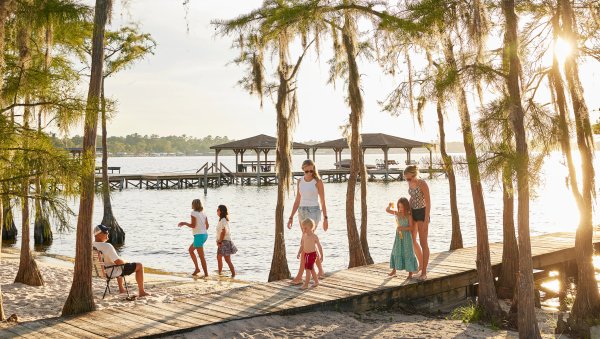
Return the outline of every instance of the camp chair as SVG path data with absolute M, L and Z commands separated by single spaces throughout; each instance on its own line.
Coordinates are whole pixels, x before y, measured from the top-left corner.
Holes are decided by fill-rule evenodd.
M 101 251 L 94 247 L 93 248 L 93 265 L 94 269 L 93 271 L 97 277 L 102 278 L 106 280 L 106 287 L 102 299 L 104 299 L 107 292 L 110 294 L 110 288 L 109 284 L 112 279 L 118 278 L 118 276 L 113 277 L 113 273 L 116 268 L 120 267 L 123 269 L 124 264 L 118 265 L 106 265 L 103 254 Z M 123 277 L 126 290 L 128 299 L 129 297 L 128 285 L 124 275 L 120 275 Z

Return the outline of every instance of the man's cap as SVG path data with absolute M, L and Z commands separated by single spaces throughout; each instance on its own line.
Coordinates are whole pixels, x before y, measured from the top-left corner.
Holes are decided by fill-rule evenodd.
M 109 232 L 109 228 L 107 226 L 100 224 L 94 228 L 94 235 L 97 235 L 101 233 L 107 233 Z

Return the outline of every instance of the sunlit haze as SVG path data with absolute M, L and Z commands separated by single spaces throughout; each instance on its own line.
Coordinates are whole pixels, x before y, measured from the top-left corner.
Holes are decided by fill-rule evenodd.
M 144 0 L 131 0 L 126 2 L 116 1 L 110 29 L 115 29 L 125 23 L 137 23 L 143 32 L 151 33 L 158 44 L 155 54 L 106 81 L 107 95 L 118 101 L 118 112 L 109 125 L 109 135 L 124 135 L 136 132 L 141 134 L 176 135 L 185 134 L 196 137 L 220 135 L 238 139 L 262 133 L 275 135 L 275 114 L 272 100 L 266 99 L 262 110 L 256 97 L 252 97 L 236 84 L 244 74 L 244 69 L 231 63 L 237 52 L 231 48 L 232 38 L 216 36 L 211 20 L 232 18 L 258 7 L 262 0 L 201 1 L 192 0 L 187 8 L 178 1 Z M 296 141 L 335 139 L 341 136 L 339 127 L 347 122 L 348 110 L 345 101 L 344 83 L 340 80 L 335 88 L 327 83 L 329 69 L 327 63 L 328 55 L 326 46 L 319 59 L 313 52 L 305 62 L 299 76 L 299 95 L 300 121 L 295 134 Z M 432 106 L 426 108 L 424 126 L 420 129 L 408 111 L 395 118 L 382 111 L 379 103 L 406 74 L 400 74 L 396 79 L 386 76 L 376 64 L 359 60 L 365 107 L 363 132 L 381 132 L 426 141 L 438 140 L 437 118 Z M 458 116 L 449 110 L 446 125 L 447 141 L 460 141 Z M 581 71 L 586 88 L 598 88 L 593 70 L 587 70 L 584 64 Z M 590 108 L 595 110 L 599 104 L 596 98 L 588 93 Z M 70 134 L 81 134 L 78 128 Z

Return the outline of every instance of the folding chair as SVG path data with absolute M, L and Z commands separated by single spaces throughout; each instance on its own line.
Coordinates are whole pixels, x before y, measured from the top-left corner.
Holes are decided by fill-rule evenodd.
M 118 265 L 106 265 L 102 251 L 98 250 L 97 248 L 93 247 L 93 262 L 94 272 L 97 277 L 102 278 L 106 280 L 106 287 L 102 299 L 104 299 L 107 292 L 110 294 L 110 282 L 111 280 L 119 277 L 120 276 L 112 276 L 115 269 L 119 267 L 124 270 L 124 264 Z M 120 277 L 123 277 L 125 287 L 126 289 L 128 299 L 129 297 L 128 285 L 125 276 L 121 273 Z

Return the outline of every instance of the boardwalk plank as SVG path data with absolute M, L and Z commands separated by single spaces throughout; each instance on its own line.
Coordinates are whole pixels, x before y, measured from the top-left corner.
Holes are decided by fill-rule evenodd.
M 154 320 L 148 317 L 139 316 L 139 315 L 129 312 L 125 309 L 111 309 L 106 311 L 108 313 L 116 316 L 125 318 L 134 322 L 138 324 L 134 332 L 133 332 L 125 337 L 137 337 L 141 335 L 152 335 L 161 333 L 165 332 L 176 331 L 182 328 L 174 326 L 165 324 Z
M 158 308 L 146 305 L 143 305 L 139 307 L 134 307 L 126 310 L 127 312 L 143 317 L 147 317 L 153 320 L 170 325 L 175 327 L 182 328 L 187 328 L 191 326 L 195 326 L 197 323 L 197 319 L 190 318 L 172 311 Z

